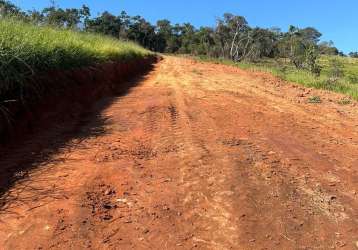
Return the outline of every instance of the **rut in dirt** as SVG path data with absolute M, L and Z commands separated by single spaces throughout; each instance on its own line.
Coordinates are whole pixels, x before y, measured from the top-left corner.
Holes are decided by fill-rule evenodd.
M 337 103 L 341 97 L 332 93 L 307 89 L 280 81 L 264 73 L 246 72 L 234 67 L 197 62 L 184 58 L 166 57 L 151 73 L 133 85 L 126 95 L 103 98 L 93 105 L 85 115 L 64 127 L 56 127 L 33 137 L 29 143 L 8 154 L 0 162 L 3 169 L 17 167 L 17 177 L 1 197 L 2 209 L 0 213 L 0 244 L 5 249 L 208 249 L 358 249 L 358 193 L 358 113 L 356 104 L 342 106 Z M 310 104 L 305 100 L 311 95 L 319 95 L 324 102 L 318 105 Z M 55 151 L 51 147 L 59 138 L 67 138 Z M 31 155 L 36 155 L 36 161 L 31 159 Z

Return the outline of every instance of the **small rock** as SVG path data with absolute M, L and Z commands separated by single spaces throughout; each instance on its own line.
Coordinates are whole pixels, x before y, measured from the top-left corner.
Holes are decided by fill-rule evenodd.
M 333 195 L 331 195 L 330 198 L 331 202 L 332 200 L 336 200 L 337 198 L 337 196 Z
M 104 220 L 110 220 L 114 217 L 110 215 L 106 215 L 101 218 Z
M 103 208 L 108 209 L 108 210 L 112 208 L 113 207 L 109 204 L 105 204 L 104 203 Z
M 123 203 L 127 203 L 127 199 L 123 198 L 119 198 L 115 201 Z
M 105 192 L 105 195 L 111 195 L 115 193 L 115 191 L 111 189 L 107 189 Z
M 253 243 L 253 242 L 257 241 L 254 239 L 250 239 L 249 242 Z
M 148 229 L 146 229 L 142 232 L 145 234 L 149 233 L 151 231 Z

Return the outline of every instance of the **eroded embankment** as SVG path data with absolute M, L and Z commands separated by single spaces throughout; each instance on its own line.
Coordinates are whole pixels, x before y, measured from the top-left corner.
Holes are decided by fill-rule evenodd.
M 125 62 L 111 62 L 104 64 L 78 69 L 63 71 L 55 71 L 33 77 L 24 84 L 21 90 L 21 100 L 11 94 L 7 95 L 7 99 L 1 102 L 0 111 L 0 143 L 4 143 L 8 144 L 12 141 L 17 141 L 25 135 L 33 133 L 35 131 L 48 128 L 53 124 L 61 122 L 68 119 L 72 119 L 85 111 L 87 106 L 104 95 L 114 93 L 125 93 L 132 85 L 126 81 L 130 78 L 139 76 L 150 70 L 151 66 L 159 59 L 155 56 L 150 56 Z

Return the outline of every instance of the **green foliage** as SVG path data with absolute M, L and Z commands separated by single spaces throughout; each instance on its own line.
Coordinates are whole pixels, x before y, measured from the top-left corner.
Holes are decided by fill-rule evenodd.
M 329 72 L 328 71 L 329 81 L 335 83 L 344 76 L 343 63 L 336 58 L 331 58 L 329 61 L 330 65 Z
M 317 104 L 322 102 L 320 97 L 318 96 L 313 96 L 308 98 L 308 102 L 313 104 Z
M 22 91 L 22 87 L 27 78 L 38 73 L 58 69 L 67 69 L 77 67 L 81 67 L 111 60 L 128 60 L 134 58 L 142 57 L 151 53 L 134 44 L 130 43 L 120 42 L 112 38 L 91 34 L 82 33 L 65 30 L 55 29 L 48 27 L 40 27 L 11 19 L 0 19 L 0 103 L 9 97 L 9 93 L 15 93 L 14 96 L 21 96 Z
M 266 29 L 255 27 L 251 27 L 243 16 L 225 13 L 222 18 L 217 19 L 216 27 L 204 27 L 196 28 L 189 23 L 179 24 L 173 24 L 168 20 L 158 20 L 155 26 L 140 16 L 130 16 L 123 12 L 117 16 L 106 11 L 94 18 L 90 18 L 90 9 L 85 5 L 80 8 L 69 8 L 65 9 L 59 8 L 54 4 L 42 10 L 35 10 L 23 12 L 14 5 L 4 0 L 0 0 L 0 15 L 3 11 L 3 16 L 15 15 L 26 21 L 34 23 L 40 26 L 47 25 L 69 29 L 75 29 L 104 34 L 119 39 L 133 41 L 153 51 L 165 53 L 183 53 L 195 55 L 203 55 L 211 57 L 230 59 L 236 62 L 248 61 L 257 62 L 265 57 L 274 58 L 284 57 L 289 58 L 292 64 L 298 69 L 306 68 L 316 75 L 320 74 L 320 69 L 316 63 L 319 54 L 340 54 L 330 41 L 318 44 L 322 35 L 319 31 L 312 27 L 300 28 L 291 25 L 286 33 L 276 28 Z
M 25 15 L 26 14 L 22 12 L 21 9 L 16 6 L 9 1 L 5 0 L 0 0 L 0 17 L 16 16 L 20 17 Z
M 349 55 L 350 57 L 354 58 L 358 58 L 358 52 L 350 52 Z
M 338 104 L 343 105 L 348 105 L 352 103 L 352 100 L 350 98 L 344 97 L 346 98 L 342 98 L 338 103 Z
M 305 58 L 307 67 L 309 71 L 313 74 L 317 76 L 319 76 L 321 72 L 321 68 L 317 63 L 318 58 L 319 56 L 319 52 L 316 46 L 312 44 L 306 49 L 306 53 Z
M 318 44 L 318 47 L 320 54 L 325 55 L 338 55 L 339 53 L 338 49 L 334 47 L 334 46 L 332 41 L 326 42 L 325 41 Z

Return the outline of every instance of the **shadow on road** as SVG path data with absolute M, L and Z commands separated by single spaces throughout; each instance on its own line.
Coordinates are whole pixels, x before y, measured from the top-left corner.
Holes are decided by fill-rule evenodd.
M 52 159 L 55 154 L 66 149 L 66 145 L 70 142 L 73 144 L 80 143 L 84 140 L 102 135 L 106 133 L 105 126 L 107 122 L 106 118 L 101 116 L 101 112 L 113 103 L 119 97 L 127 95 L 130 89 L 140 84 L 146 78 L 148 74 L 153 68 L 155 64 L 151 64 L 145 72 L 138 76 L 121 83 L 113 89 L 113 93 L 102 96 L 98 101 L 94 101 L 95 105 L 82 111 L 73 119 L 68 119 L 58 124 L 53 125 L 48 128 L 43 128 L 31 135 L 29 135 L 22 141 L 18 141 L 9 145 L 0 147 L 0 214 L 8 214 L 15 213 L 14 208 L 23 204 L 30 204 L 36 201 L 43 201 L 41 206 L 45 205 L 49 202 L 59 199 L 66 199 L 66 192 L 57 187 L 39 188 L 37 188 L 47 186 L 42 183 L 54 183 L 50 179 L 55 177 L 46 177 L 46 174 L 41 174 L 41 166 L 46 165 L 46 172 L 51 171 L 51 166 L 55 166 L 58 161 L 64 161 L 67 159 Z M 40 177 L 35 180 L 39 183 L 28 183 L 26 180 L 33 172 Z M 11 189 L 16 183 L 16 191 Z M 29 206 L 29 210 L 34 209 Z

